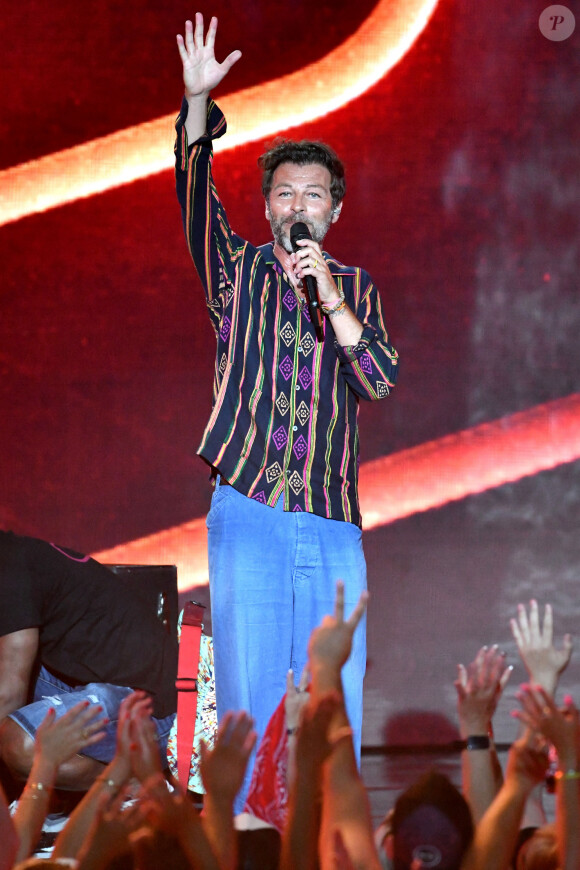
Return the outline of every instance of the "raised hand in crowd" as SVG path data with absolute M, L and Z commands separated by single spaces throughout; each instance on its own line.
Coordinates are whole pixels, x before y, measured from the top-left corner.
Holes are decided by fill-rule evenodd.
M 513 715 L 521 721 L 523 725 L 532 729 L 541 734 L 555 749 L 558 761 L 558 769 L 555 774 L 556 788 L 556 840 L 560 870 L 577 870 L 580 865 L 580 827 L 578 823 L 580 816 L 579 784 L 580 734 L 579 714 L 570 696 L 566 696 L 563 707 L 558 709 L 549 693 L 541 686 L 523 685 L 517 695 L 523 709 L 514 711 Z
M 235 798 L 242 785 L 248 762 L 257 738 L 251 717 L 245 712 L 234 713 L 229 711 L 224 716 L 219 726 L 213 747 L 211 751 L 202 740 L 201 747 L 201 775 L 205 790 L 203 824 L 212 847 L 223 868 L 236 868 L 236 836 L 233 824 L 233 811 Z
M 110 763 L 106 766 L 74 810 L 68 822 L 57 838 L 53 854 L 55 858 L 77 858 L 79 853 L 91 830 L 95 831 L 93 823 L 98 813 L 111 813 L 112 800 L 121 793 L 126 797 L 128 793 L 127 786 L 132 777 L 150 775 L 154 770 L 149 765 L 149 760 L 153 764 L 149 756 L 145 755 L 142 743 L 144 731 L 148 726 L 142 723 L 151 721 L 152 703 L 150 697 L 144 691 L 135 691 L 121 702 L 117 727 L 116 753 Z M 152 731 L 146 730 L 155 754 L 159 756 L 158 747 Z
M 55 710 L 51 708 L 37 730 L 34 742 L 33 760 L 30 772 L 13 817 L 13 822 L 19 838 L 17 861 L 21 861 L 30 855 L 40 836 L 43 823 L 49 810 L 49 805 L 58 771 L 80 750 L 101 740 L 104 735 L 102 729 L 106 721 L 102 717 L 103 708 L 85 701 L 76 705 L 57 719 Z
M 559 679 L 570 660 L 573 648 L 572 637 L 568 634 L 564 635 L 561 648 L 557 649 L 553 642 L 553 616 L 552 607 L 549 603 L 545 605 L 543 624 L 541 624 L 538 603 L 533 598 L 530 602 L 529 617 L 524 605 L 520 603 L 517 610 L 517 617 L 510 620 L 510 627 L 522 661 L 528 673 L 530 684 L 541 685 L 551 696 L 555 694 Z
M 294 773 L 289 790 L 289 801 L 287 823 L 282 842 L 280 870 L 308 870 L 317 866 L 317 850 L 320 826 L 319 804 L 321 797 L 323 764 L 334 749 L 329 736 L 330 723 L 343 704 L 340 693 L 335 690 L 322 695 L 314 700 L 305 692 L 307 703 L 301 706 L 299 721 L 294 737 L 295 745 L 295 760 Z M 348 737 L 350 733 L 348 728 L 344 736 Z
M 186 793 L 177 784 L 171 793 L 162 774 L 158 773 L 150 777 L 143 785 L 140 795 L 140 803 L 139 810 L 143 819 L 147 824 L 147 828 L 139 830 L 132 838 L 132 843 L 141 855 L 153 851 L 159 834 L 173 839 L 191 866 L 197 870 L 223 870 L 230 865 L 221 863 L 213 849 L 197 811 Z
M 536 599 L 531 599 L 529 606 L 529 615 L 524 604 L 520 603 L 517 609 L 517 616 L 510 620 L 511 631 L 521 659 L 527 672 L 530 685 L 541 685 L 549 695 L 554 698 L 560 677 L 569 663 L 572 652 L 572 640 L 569 634 L 564 635 L 561 647 L 557 649 L 554 643 L 553 611 L 550 603 L 545 604 L 543 623 L 541 622 L 539 607 Z M 543 786 L 538 786 L 530 797 L 522 824 L 524 828 L 544 826 L 547 822 L 543 804 Z
M 504 780 L 501 788 L 490 806 L 476 827 L 474 841 L 462 863 L 460 870 L 509 870 L 526 802 L 534 787 L 544 779 L 548 766 L 548 760 L 543 741 L 536 732 L 528 729 L 513 744 L 508 755 Z
M 492 721 L 497 705 L 513 669 L 506 665 L 505 653 L 499 652 L 498 646 L 481 648 L 473 661 L 466 667 L 462 664 L 458 664 L 458 675 L 454 684 L 457 692 L 457 705 L 460 734 L 466 745 L 461 755 L 463 791 L 472 811 L 475 822 L 481 818 L 500 788 L 502 779 L 501 770 L 492 737 Z
M 344 584 L 338 580 L 334 614 L 325 616 L 320 624 L 311 634 L 308 646 L 308 665 L 311 676 L 311 704 L 318 704 L 325 695 L 335 692 L 342 701 L 336 707 L 330 722 L 327 737 L 333 749 L 324 765 L 322 783 L 322 812 L 319 857 L 321 869 L 334 867 L 337 830 L 352 863 L 372 869 L 380 866 L 373 839 L 373 834 L 368 797 L 358 770 L 352 740 L 349 733 L 350 727 L 342 695 L 341 670 L 350 655 L 354 633 L 366 610 L 369 594 L 364 591 L 351 614 L 346 620 L 344 614 Z

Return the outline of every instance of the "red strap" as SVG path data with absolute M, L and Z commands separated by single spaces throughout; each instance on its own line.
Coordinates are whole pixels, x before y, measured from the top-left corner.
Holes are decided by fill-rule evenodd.
M 178 779 L 185 790 L 188 785 L 192 750 L 195 731 L 198 698 L 197 679 L 199 669 L 200 647 L 202 627 L 203 606 L 189 601 L 185 606 L 182 621 L 176 687 L 178 692 L 177 703 L 177 735 L 176 740 Z

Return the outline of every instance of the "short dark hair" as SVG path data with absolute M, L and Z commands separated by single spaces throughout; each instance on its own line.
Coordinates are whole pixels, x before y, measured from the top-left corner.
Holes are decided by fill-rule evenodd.
M 271 191 L 273 175 L 278 166 L 284 163 L 293 163 L 299 165 L 318 164 L 328 169 L 331 176 L 330 190 L 333 208 L 337 207 L 344 197 L 346 189 L 344 165 L 333 149 L 325 143 L 320 141 L 306 140 L 297 141 L 280 138 L 276 138 L 269 149 L 258 158 L 258 164 L 263 173 L 262 180 L 262 192 L 267 201 Z

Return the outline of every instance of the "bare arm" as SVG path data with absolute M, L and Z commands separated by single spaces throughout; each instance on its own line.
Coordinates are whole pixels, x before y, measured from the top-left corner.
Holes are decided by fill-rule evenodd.
M 253 728 L 253 721 L 246 712 L 237 713 L 227 712 L 220 724 L 212 751 L 202 743 L 201 773 L 206 792 L 204 800 L 204 815 L 202 823 L 213 851 L 219 859 L 220 865 L 225 870 L 232 870 L 236 867 L 237 849 L 236 836 L 233 824 L 233 808 L 235 798 L 242 784 L 249 758 L 255 744 L 257 736 Z
M 458 665 L 458 677 L 455 683 L 457 694 L 458 715 L 461 737 L 465 740 L 469 737 L 488 739 L 492 729 L 492 720 L 497 704 L 513 668 L 505 666 L 505 656 L 494 646 L 489 649 L 483 646 L 472 663 L 466 668 L 462 665 Z M 464 749 L 461 758 L 463 791 L 472 811 L 475 822 L 479 821 L 495 797 L 501 785 L 501 778 L 498 774 L 499 766 L 493 742 L 491 739 L 487 748 Z
M 322 808 L 322 824 L 320 842 L 320 859 L 322 868 L 333 866 L 337 830 L 353 865 L 358 866 L 358 862 L 371 870 L 380 866 L 374 845 L 372 825 L 367 795 L 358 771 L 351 737 L 349 735 L 350 727 L 342 698 L 341 671 L 350 654 L 353 634 L 366 609 L 368 596 L 365 592 L 350 617 L 344 620 L 344 586 L 339 580 L 337 587 L 335 614 L 324 618 L 320 626 L 312 632 L 308 649 L 312 699 L 316 701 L 327 693 L 337 692 L 342 701 L 336 711 L 330 726 L 329 739 L 335 745 L 332 753 L 326 763 L 323 775 Z
M 183 67 L 183 77 L 188 108 L 188 114 L 185 127 L 190 145 L 205 134 L 207 103 L 211 90 L 218 85 L 241 56 L 241 52 L 237 50 L 231 52 L 221 64 L 216 61 L 214 50 L 218 19 L 212 16 L 205 41 L 203 15 L 196 12 L 194 29 L 192 22 L 188 20 L 185 24 L 185 38 L 180 33 L 177 37 L 177 44 Z
M 104 735 L 102 728 L 102 720 L 96 718 L 103 712 L 101 706 L 89 706 L 88 702 L 80 702 L 57 720 L 55 710 L 51 709 L 37 730 L 34 748 L 34 755 L 29 777 L 18 803 L 13 819 L 20 841 L 17 857 L 18 862 L 29 856 L 41 833 L 59 766 L 83 748 L 98 742 Z
M 145 692 L 140 691 L 131 694 L 121 703 L 118 720 L 116 753 L 110 764 L 106 766 L 74 810 L 66 826 L 57 838 L 53 853 L 54 857 L 76 858 L 94 823 L 98 813 L 105 807 L 107 799 L 111 799 L 123 791 L 132 774 L 132 753 L 133 739 L 131 729 L 132 718 L 150 714 L 152 706 L 150 699 Z
M 539 608 L 536 599 L 531 599 L 529 607 L 529 615 L 524 605 L 520 603 L 517 610 L 517 617 L 510 620 L 510 626 L 521 659 L 527 672 L 531 685 L 540 685 L 551 697 L 555 696 L 560 676 L 568 665 L 572 652 L 572 640 L 569 634 L 564 635 L 561 649 L 556 649 L 553 638 L 553 613 L 550 603 L 545 606 L 543 624 L 540 618 Z M 547 822 L 542 802 L 543 788 L 541 783 L 535 788 L 528 801 L 521 827 L 541 826 Z
M 557 752 L 559 769 L 556 775 L 556 830 L 559 858 L 559 867 L 563 870 L 576 870 L 580 865 L 580 829 L 578 823 L 580 815 L 580 802 L 578 773 L 579 753 L 579 721 L 578 712 L 570 697 L 565 698 L 565 707 L 558 709 L 549 694 L 539 686 L 535 687 L 526 686 L 517 694 L 523 709 L 515 714 L 525 725 L 538 731 L 553 744 Z
M 0 637 L 0 719 L 26 704 L 27 697 L 32 669 L 38 651 L 39 637 L 39 628 L 28 628 Z
M 547 766 L 547 757 L 538 747 L 537 734 L 529 730 L 513 744 L 509 754 L 504 783 L 496 797 L 477 826 L 473 843 L 462 863 L 461 870 L 508 870 L 516 843 L 526 801 L 535 784 L 543 779 Z

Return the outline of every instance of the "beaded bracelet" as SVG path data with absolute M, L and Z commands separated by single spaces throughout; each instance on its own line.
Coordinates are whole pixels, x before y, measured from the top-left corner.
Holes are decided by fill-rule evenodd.
M 580 772 L 573 769 L 570 769 L 566 771 L 557 770 L 554 775 L 555 780 L 580 780 Z
M 343 314 L 346 309 L 346 302 L 343 300 L 337 307 L 333 309 L 328 313 L 328 317 L 332 319 Z
M 321 304 L 321 308 L 324 314 L 330 316 L 345 307 L 345 295 L 342 289 L 339 293 L 339 300 L 331 306 L 326 306 L 323 304 Z

